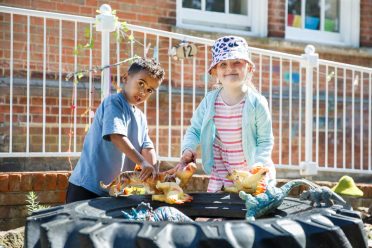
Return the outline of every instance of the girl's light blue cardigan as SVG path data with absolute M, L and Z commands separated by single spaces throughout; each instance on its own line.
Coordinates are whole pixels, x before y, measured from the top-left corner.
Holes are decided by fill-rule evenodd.
M 275 169 L 271 159 L 271 155 L 274 143 L 274 138 L 272 128 L 271 114 L 270 114 L 266 98 L 253 89 L 249 88 L 243 109 L 242 122 L 242 142 L 244 154 L 249 167 L 259 162 L 270 168 L 270 179 L 275 179 Z M 201 102 L 193 115 L 190 126 L 187 130 L 183 140 L 182 151 L 189 149 L 196 152 L 197 145 L 201 143 L 203 169 L 207 174 L 211 173 L 214 164 L 213 153 L 213 144 L 216 133 L 216 127 L 213 119 L 215 111 L 214 103 L 221 89 L 210 91 Z

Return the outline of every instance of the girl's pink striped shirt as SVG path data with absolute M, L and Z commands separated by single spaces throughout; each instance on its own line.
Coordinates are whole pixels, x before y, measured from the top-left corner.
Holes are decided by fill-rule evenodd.
M 245 161 L 242 144 L 242 112 L 245 101 L 245 97 L 237 105 L 230 106 L 225 103 L 219 94 L 215 102 L 215 113 L 214 120 L 217 131 L 213 146 L 214 158 L 214 162 L 208 186 L 208 192 L 215 192 L 221 190 L 222 186 L 231 186 L 232 182 L 226 179 L 227 174 L 234 169 L 240 169 L 247 166 L 247 161 Z

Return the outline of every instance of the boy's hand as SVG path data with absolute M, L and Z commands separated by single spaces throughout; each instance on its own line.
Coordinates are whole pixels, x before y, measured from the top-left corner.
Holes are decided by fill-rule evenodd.
M 141 172 L 139 176 L 142 181 L 146 180 L 146 179 L 152 175 L 153 179 L 156 177 L 156 171 L 154 167 L 149 163 L 147 161 L 143 161 L 141 164 Z

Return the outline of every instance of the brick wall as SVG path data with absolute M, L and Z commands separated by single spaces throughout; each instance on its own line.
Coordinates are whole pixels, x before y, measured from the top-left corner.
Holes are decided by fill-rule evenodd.
M 292 99 L 289 99 L 289 85 L 283 82 L 282 95 L 282 104 L 281 115 L 279 110 L 280 97 L 279 86 L 280 82 L 278 72 L 273 72 L 272 89 L 273 87 L 271 109 L 275 142 L 273 153 L 273 159 L 275 163 L 288 164 L 297 164 L 304 159 L 304 136 L 305 132 L 304 113 L 302 113 L 302 122 L 299 122 L 299 89 L 297 84 L 292 86 Z M 63 91 L 61 119 L 62 124 L 61 133 L 61 152 L 81 151 L 89 120 L 88 116 L 84 114 L 88 108 L 86 88 L 77 89 L 78 103 L 75 108 L 71 98 L 72 92 L 72 87 L 64 87 Z M 338 121 L 337 138 L 337 167 L 341 168 L 343 164 L 343 127 L 345 124 L 346 136 L 346 167 L 350 169 L 352 156 L 351 151 L 352 147 L 350 141 L 353 127 L 351 120 L 352 106 L 348 101 L 346 105 L 347 123 L 343 124 L 343 81 L 340 75 L 338 83 L 338 104 L 333 106 L 334 86 L 333 80 L 328 86 L 330 100 L 328 106 L 329 119 L 332 123 L 336 109 Z M 178 93 L 172 92 L 171 127 L 172 140 L 170 156 L 178 157 L 180 153 L 180 143 L 181 133 L 188 127 L 193 111 L 193 107 L 190 95 L 184 95 L 183 128 L 181 131 L 181 97 Z M 13 152 L 26 152 L 26 125 L 25 86 L 18 85 L 14 87 L 13 100 Z M 46 134 L 45 145 L 45 152 L 57 152 L 59 143 L 58 88 L 54 87 L 48 87 L 45 130 Z M 43 118 L 42 87 L 36 85 L 31 87 L 30 93 L 31 97 L 30 116 L 30 152 L 42 152 L 42 122 Z M 319 164 L 326 164 L 326 154 L 328 166 L 334 166 L 334 124 L 329 124 L 329 133 L 325 135 L 325 129 L 324 120 L 326 109 L 324 90 L 326 86 L 324 80 L 320 80 L 320 97 L 319 108 L 320 127 L 319 138 Z M 169 96 L 166 81 L 159 95 L 159 147 L 158 152 L 160 156 L 168 157 Z M 363 115 L 363 132 L 359 129 L 354 132 L 355 140 L 354 148 L 355 168 L 360 168 L 361 160 L 364 165 L 364 169 L 368 169 L 368 156 L 366 156 L 368 147 L 368 111 L 367 104 L 364 104 Z M 0 151 L 8 151 L 10 116 L 9 112 L 10 108 L 9 88 L 0 85 L 0 118 L 1 122 L 0 133 L 4 137 L 4 142 L 0 144 Z M 147 115 L 151 139 L 156 142 L 156 97 L 154 94 L 147 103 Z M 356 127 L 360 128 L 360 99 L 368 99 L 367 89 L 362 97 L 358 89 L 354 96 L 356 100 L 354 118 Z M 269 79 L 266 71 L 263 78 L 262 92 L 269 100 L 268 83 Z M 99 104 L 99 94 L 96 90 L 93 102 L 93 112 Z M 74 145 L 74 131 L 73 126 L 75 109 L 77 127 L 76 132 L 76 149 Z M 196 107 L 202 98 L 203 92 L 200 88 L 196 97 Z M 313 150 L 315 158 L 316 146 L 316 134 L 314 129 L 314 143 Z M 178 89 L 179 81 L 174 80 L 172 85 L 173 89 Z M 302 112 L 304 111 L 304 88 L 302 88 Z M 352 94 L 351 88 L 347 88 L 347 97 L 350 98 Z M 291 115 L 289 115 L 289 109 L 290 102 L 293 107 Z M 191 81 L 186 78 L 185 84 L 190 85 Z M 328 142 L 328 152 L 326 153 L 326 138 Z M 360 139 L 363 139 L 363 147 L 360 146 Z M 290 147 L 292 151 L 290 161 L 289 154 Z M 314 124 L 316 124 L 316 118 L 314 114 Z M 287 66 L 283 65 L 284 72 Z M 278 159 L 281 154 L 282 160 Z
M 95 17 L 97 14 L 96 10 L 103 4 L 109 4 L 113 10 L 117 10 L 117 16 L 122 19 L 127 20 L 132 24 L 144 25 L 144 26 L 166 30 L 170 30 L 170 26 L 176 23 L 176 0 L 143 0 L 139 1 L 135 0 L 128 0 L 124 1 L 114 0 L 107 1 L 89 0 L 67 1 L 63 1 L 53 0 L 49 1 L 41 0 L 17 0 L 13 1 L 5 0 L 1 3 L 3 5 L 46 11 L 56 12 L 69 14 L 86 16 L 91 17 Z
M 79 15 L 90 16 L 92 17 L 96 15 L 96 11 L 102 3 L 106 3 L 110 4 L 113 10 L 117 10 L 117 15 L 121 18 L 131 23 L 169 31 L 176 23 L 176 1 L 172 0 L 162 1 L 163 0 L 143 1 L 130 0 L 124 2 L 115 0 L 107 1 L 88 0 L 72 1 L 58 1 L 54 0 L 50 1 L 40 0 L 19 0 L 13 1 L 5 0 L 1 2 L 4 5 L 48 11 Z M 269 37 L 278 37 L 283 38 L 285 30 L 285 0 L 278 1 L 268 1 L 268 31 Z M 361 15 L 360 42 L 361 46 L 372 47 L 372 30 L 371 19 L 372 3 L 368 0 L 361 0 L 360 5 Z
M 38 201 L 43 205 L 48 205 L 52 206 L 56 205 L 63 204 L 65 200 L 66 191 L 68 180 L 69 172 L 33 172 L 31 173 L 24 172 L 20 173 L 0 173 L 0 230 L 6 230 L 18 227 L 24 225 L 27 214 L 26 199 L 27 192 L 34 191 L 38 196 Z
M 27 217 L 26 196 L 28 192 L 33 191 L 38 195 L 38 200 L 40 204 L 54 206 L 64 204 L 69 176 L 71 172 L 65 171 L 48 173 L 44 172 L 23 173 L 4 173 L 0 174 L 0 231 L 12 229 L 24 225 Z M 357 184 L 360 189 L 364 192 L 364 198 L 346 198 L 349 203 L 356 207 L 360 206 L 369 207 L 372 202 L 372 186 L 369 184 Z M 203 175 L 194 175 L 192 179 L 185 190 L 187 192 L 205 192 L 208 184 L 208 177 Z M 304 186 L 293 190 L 290 194 L 295 196 L 304 190 Z M 336 183 L 324 182 L 316 182 L 321 185 L 333 187 Z M 278 180 L 278 186 L 280 186 L 289 180 Z
M 360 44 L 361 46 L 370 47 L 372 46 L 372 15 L 369 13 L 372 13 L 372 1 L 368 0 L 361 0 L 361 4 L 360 11 L 361 11 L 360 18 Z
M 284 38 L 285 32 L 285 8 L 286 8 L 285 4 L 286 0 L 280 0 L 278 1 L 268 1 L 268 36 L 271 37 L 277 37 Z
M 73 122 L 73 109 L 77 114 L 77 142 L 76 151 L 81 151 L 88 118 L 84 113 L 88 107 L 88 94 L 93 96 L 93 111 L 98 106 L 100 95 L 98 87 L 93 93 L 87 92 L 87 84 L 83 80 L 78 85 L 78 102 L 75 110 L 72 97 L 73 82 L 64 82 L 64 76 L 74 68 L 74 27 L 73 23 L 64 23 L 62 41 L 63 49 L 62 68 L 63 72 L 62 79 L 62 151 L 74 150 L 70 123 Z M 25 84 L 27 72 L 26 60 L 26 18 L 15 15 L 14 51 L 14 77 L 19 79 L 22 85 L 14 85 L 13 112 L 13 151 L 25 151 L 26 115 L 26 89 Z M 175 1 L 159 1 L 107 1 L 116 11 L 119 17 L 131 23 L 166 30 L 172 30 L 175 24 Z M 6 136 L 9 132 L 9 101 L 9 64 L 10 48 L 9 15 L 0 15 L 1 27 L 0 54 L 2 69 L 0 73 L 3 80 L 0 86 L 0 135 L 4 142 L 0 144 L 0 151 L 7 151 Z M 169 80 L 168 61 L 168 39 L 161 38 L 159 55 L 161 63 L 166 70 L 166 76 L 160 96 L 159 155 L 168 156 L 168 100 L 167 87 L 171 86 L 178 91 L 181 86 L 181 61 L 172 61 L 172 81 Z M 288 89 L 289 85 L 283 81 L 282 138 L 282 164 L 288 163 L 289 141 L 288 134 L 292 131 L 292 164 L 298 164 L 304 157 L 304 138 L 298 139 L 299 127 L 297 110 L 292 113 L 292 126 L 289 126 L 289 117 L 288 108 L 289 104 Z M 95 17 L 96 9 L 104 2 L 96 1 L 48 1 L 34 1 L 3 1 L 2 4 L 20 7 Z M 58 94 L 57 87 L 48 86 L 46 93 L 46 122 L 46 151 L 58 151 Z M 40 83 L 36 85 L 31 85 L 30 92 L 31 97 L 30 118 L 30 151 L 40 151 L 42 142 L 40 135 L 42 131 L 42 87 Z M 42 80 L 43 60 L 42 30 L 43 22 L 41 18 L 31 18 L 31 51 L 30 76 L 31 80 Z M 59 80 L 58 67 L 58 22 L 48 20 L 47 25 L 51 27 L 47 32 L 48 48 L 46 80 L 55 82 Z M 330 49 L 326 46 L 319 50 L 321 58 L 372 67 L 371 55 L 360 50 L 359 52 L 351 52 L 346 49 Z M 284 24 L 285 0 L 269 2 L 269 37 L 284 37 Z M 273 153 L 274 162 L 279 162 L 279 91 L 279 70 L 274 70 L 272 83 L 274 100 L 272 106 L 274 134 L 276 141 Z M 180 95 L 174 93 L 172 99 L 172 139 L 171 156 L 178 156 L 181 130 Z M 371 40 L 369 14 L 371 7 L 370 0 L 361 0 L 361 44 L 369 46 Z M 196 86 L 199 94 L 196 99 L 197 105 L 204 91 L 205 65 L 204 57 L 205 53 L 204 46 L 200 46 L 196 62 Z M 303 48 L 289 43 L 275 43 L 256 41 L 249 36 L 249 43 L 253 46 L 285 51 L 298 54 L 303 53 Z M 155 100 L 153 96 L 149 101 L 147 114 L 149 119 L 150 134 L 154 141 L 156 136 Z M 184 60 L 184 87 L 189 90 L 192 85 L 192 60 Z M 263 80 L 262 91 L 267 97 L 269 88 L 268 57 L 263 57 Z M 192 111 L 191 97 L 185 94 L 184 119 L 184 129 L 188 126 Z M 93 54 L 93 65 L 100 65 L 100 36 L 94 31 L 95 47 Z M 77 61 L 80 69 L 89 66 L 89 52 L 80 52 Z M 356 168 L 360 168 L 360 143 L 358 139 L 361 135 L 359 131 L 355 133 L 357 141 L 355 147 Z M 320 132 L 320 163 L 325 162 L 325 134 Z M 339 97 L 338 116 L 342 115 L 341 93 L 343 94 L 341 72 L 339 70 L 338 93 Z M 328 162 L 331 166 L 333 162 L 333 134 L 329 134 Z M 121 59 L 129 57 L 131 53 L 129 44 L 124 41 L 121 45 Z M 339 137 L 336 151 L 338 151 L 337 166 L 342 167 L 342 141 Z M 83 36 L 85 25 L 78 25 L 78 44 L 86 44 Z M 348 115 L 345 140 L 350 141 L 352 126 Z M 346 158 L 347 167 L 351 161 L 351 144 L 347 141 Z M 324 75 L 320 80 L 321 96 L 324 96 L 326 81 Z M 364 97 L 356 91 L 355 99 L 366 99 L 368 91 L 365 85 Z M 143 47 L 136 46 L 133 54 L 143 55 Z M 323 99 L 320 103 L 320 115 L 324 116 L 325 104 Z M 203 33 L 198 35 L 208 38 L 214 38 L 216 34 Z M 358 106 L 357 104 L 354 120 L 360 121 Z M 93 82 L 99 84 L 100 77 L 98 73 L 94 75 Z M 156 43 L 155 37 L 148 35 L 147 42 Z M 134 33 L 135 38 L 143 42 L 142 34 Z M 293 106 L 300 106 L 295 97 L 292 101 Z M 330 95 L 334 93 L 333 81 L 330 85 Z M 351 97 L 351 87 L 347 87 L 347 97 Z M 351 114 L 351 104 L 347 104 L 347 113 Z M 364 125 L 363 134 L 368 133 L 368 126 Z M 283 63 L 283 71 L 288 70 L 288 64 Z M 213 85 L 214 80 L 209 80 L 208 89 Z M 278 61 L 273 61 L 273 68 L 278 67 Z M 365 145 L 369 136 L 363 135 Z M 147 56 L 153 56 L 154 51 L 152 49 Z M 253 59 L 256 63 L 259 59 L 256 54 Z M 364 118 L 368 118 L 368 112 L 363 112 Z M 124 65 L 121 69 L 121 73 L 128 67 Z M 302 135 L 304 135 L 304 123 L 302 123 Z M 333 116 L 335 108 L 328 113 Z M 364 151 L 364 162 L 368 159 Z M 4 164 L 6 160 L 1 159 L 0 164 Z M 298 150 L 301 139 L 302 149 Z M 364 74 L 364 80 L 368 79 L 368 75 Z M 210 54 L 208 50 L 208 59 L 210 62 Z M 111 74 L 116 75 L 115 68 Z M 113 82 L 118 80 L 113 76 Z M 157 6 L 156 11 L 152 6 Z
M 111 5 L 113 9 L 117 10 L 117 14 L 121 20 L 125 20 L 132 24 L 136 24 L 168 31 L 172 31 L 175 27 L 176 13 L 176 1 L 163 1 L 159 0 L 153 1 L 137 1 L 133 0 L 124 2 L 118 1 L 104 2 Z M 303 53 L 304 43 L 299 43 L 284 41 L 285 23 L 285 0 L 269 1 L 268 12 L 268 36 L 276 39 L 261 39 L 255 40 L 255 37 L 246 37 L 252 46 L 298 54 Z M 42 1 L 38 0 L 30 1 L 10 1 L 6 0 L 1 3 L 10 6 L 27 8 L 94 17 L 97 13 L 95 12 L 103 2 L 99 1 Z M 317 43 L 317 51 L 322 59 L 327 59 L 342 62 L 372 67 L 372 56 L 367 50 L 340 48 L 332 46 L 323 46 Z M 27 18 L 19 15 L 14 15 L 14 76 L 25 76 L 27 69 L 25 61 L 27 56 L 26 48 L 27 32 Z M 42 77 L 43 61 L 43 18 L 31 17 L 31 23 L 30 72 L 30 77 Z M 58 78 L 58 69 L 59 54 L 58 45 L 59 21 L 47 19 L 47 26 L 47 78 L 54 79 Z M 63 31 L 62 44 L 63 48 L 62 69 L 64 73 L 74 71 L 74 22 L 63 22 L 62 27 Z M 10 37 L 10 19 L 9 14 L 0 14 L 1 27 L 0 32 L 0 62 L 2 66 L 1 75 L 9 75 Z M 370 0 L 361 0 L 361 23 L 360 42 L 362 46 L 370 47 L 372 40 L 372 24 L 369 14 L 372 10 Z M 93 38 L 95 42 L 92 56 L 94 65 L 100 65 L 100 37 L 97 32 L 93 32 Z M 77 59 L 78 68 L 86 68 L 89 64 L 89 53 L 81 51 Z M 84 36 L 84 30 L 89 25 L 77 24 L 77 44 L 86 44 L 87 40 Z M 165 58 L 163 64 L 167 69 L 168 63 L 167 57 L 168 45 L 166 39 L 159 41 L 164 49 L 160 53 L 161 58 Z M 122 53 L 120 59 L 130 57 L 130 46 L 125 42 L 120 45 Z M 213 39 L 217 34 L 203 32 L 195 35 Z M 112 39 L 112 63 L 116 62 L 114 38 Z M 134 48 L 134 54 L 143 55 L 143 47 Z M 149 35 L 146 43 L 156 44 L 155 37 Z M 138 41 L 143 43 L 143 34 L 135 33 L 134 35 Z M 196 65 L 204 65 L 202 55 Z M 203 70 L 199 70 L 197 75 L 203 75 Z M 193 32 L 189 30 L 183 30 L 185 34 Z M 200 54 L 204 55 L 204 51 L 200 48 Z M 147 56 L 152 56 L 151 50 Z M 173 70 L 178 66 L 172 66 Z M 152 6 L 157 6 L 156 10 Z

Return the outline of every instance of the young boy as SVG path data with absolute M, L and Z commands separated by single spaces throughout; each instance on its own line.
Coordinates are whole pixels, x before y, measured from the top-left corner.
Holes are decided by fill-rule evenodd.
M 123 83 L 123 92 L 109 96 L 101 103 L 96 112 L 94 120 L 85 138 L 82 152 L 79 160 L 69 179 L 69 183 L 66 198 L 66 203 L 82 200 L 94 198 L 101 196 L 107 196 L 107 193 L 101 189 L 99 185 L 100 181 L 106 184 L 113 180 L 120 172 L 124 171 L 133 170 L 136 164 L 141 165 L 142 170 L 140 176 L 143 180 L 156 174 L 154 167 L 156 163 L 156 155 L 153 144 L 149 137 L 146 118 L 142 112 L 136 106 L 146 101 L 149 97 L 160 85 L 164 77 L 164 71 L 159 64 L 152 60 L 140 58 L 134 61 L 128 70 L 128 74 Z

